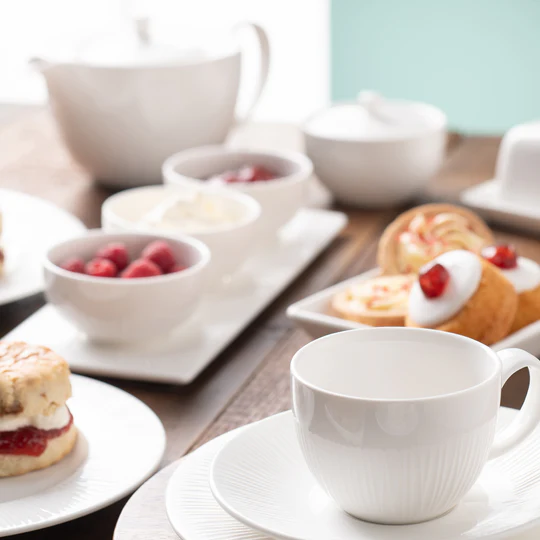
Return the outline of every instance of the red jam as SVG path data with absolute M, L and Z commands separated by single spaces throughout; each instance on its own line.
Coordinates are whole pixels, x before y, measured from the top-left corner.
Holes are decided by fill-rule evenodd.
M 220 174 L 212 176 L 208 180 L 218 183 L 249 183 L 273 180 L 278 177 L 275 173 L 263 166 L 257 165 L 246 165 L 236 170 L 226 171 Z
M 13 431 L 8 431 L 0 432 L 0 455 L 25 455 L 39 457 L 45 450 L 49 440 L 59 437 L 68 431 L 73 423 L 73 418 L 70 412 L 70 418 L 68 424 L 62 428 L 47 430 L 39 429 L 32 426 L 23 427 Z
M 517 267 L 517 255 L 513 246 L 509 245 L 500 245 L 496 246 L 491 246 L 487 247 L 482 250 L 482 255 L 485 259 L 501 269 L 511 269 Z
M 429 298 L 436 298 L 442 295 L 450 278 L 449 273 L 443 265 L 439 264 L 436 264 L 427 270 L 419 275 L 419 284 L 425 296 Z

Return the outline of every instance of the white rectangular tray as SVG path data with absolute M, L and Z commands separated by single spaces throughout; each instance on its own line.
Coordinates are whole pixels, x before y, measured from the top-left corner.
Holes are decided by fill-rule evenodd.
M 521 229 L 531 231 L 536 233 L 540 232 L 540 206 L 533 201 L 529 204 L 519 204 L 513 201 L 509 201 L 500 196 L 498 184 L 495 180 L 490 180 L 464 190 L 460 196 L 461 202 L 476 211 L 487 220 L 507 226 L 512 226 Z
M 367 327 L 366 325 L 344 319 L 328 314 L 331 299 L 333 295 L 355 282 L 369 279 L 379 274 L 379 269 L 373 269 L 358 276 L 351 278 L 312 295 L 290 306 L 287 310 L 287 316 L 312 336 L 316 338 L 335 332 Z M 516 347 L 523 349 L 537 356 L 540 355 L 540 320 L 492 345 L 493 350 L 501 350 L 505 348 Z
M 55 308 L 49 305 L 42 308 L 7 335 L 4 339 L 19 340 L 46 345 L 67 359 L 73 371 L 102 376 L 182 384 L 188 384 L 259 314 L 321 253 L 339 233 L 348 222 L 344 213 L 315 209 L 304 209 L 281 231 L 279 241 L 258 252 L 247 264 L 241 275 L 228 286 L 207 296 L 196 315 L 173 336 L 166 340 L 128 346 L 106 346 L 90 342 L 56 312 Z

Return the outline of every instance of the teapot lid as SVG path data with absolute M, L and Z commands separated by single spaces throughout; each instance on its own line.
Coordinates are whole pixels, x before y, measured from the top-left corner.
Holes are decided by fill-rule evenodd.
M 312 135 L 327 138 L 343 140 L 380 140 L 412 137 L 432 130 L 446 128 L 446 117 L 442 111 L 430 105 L 409 101 L 387 99 L 372 91 L 364 91 L 359 94 L 356 102 L 338 103 L 312 116 L 304 125 L 304 131 Z
M 95 39 L 79 50 L 76 61 L 95 66 L 122 67 L 153 66 L 184 63 L 200 62 L 215 57 L 218 51 L 224 52 L 222 46 L 220 50 L 216 44 L 208 40 L 204 46 L 193 41 L 175 45 L 155 40 L 151 34 L 149 18 L 143 17 L 134 19 L 134 25 L 124 31 Z

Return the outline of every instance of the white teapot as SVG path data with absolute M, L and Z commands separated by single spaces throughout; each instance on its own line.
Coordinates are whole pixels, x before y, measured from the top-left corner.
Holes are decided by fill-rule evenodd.
M 247 117 L 258 101 L 266 82 L 269 64 L 269 45 L 267 35 L 261 27 L 250 22 L 238 26 L 250 26 L 257 36 L 260 53 L 260 71 L 252 102 L 240 120 L 237 116 L 236 109 L 241 69 L 241 52 L 233 40 L 206 48 L 179 50 L 154 43 L 148 33 L 148 19 L 138 19 L 131 41 L 119 45 L 119 40 L 88 49 L 78 62 L 56 62 L 35 58 L 30 61 L 45 77 L 52 109 L 66 144 L 75 159 L 101 183 L 113 187 L 126 187 L 159 182 L 162 162 L 170 155 L 183 149 L 202 145 L 222 143 L 233 125 Z

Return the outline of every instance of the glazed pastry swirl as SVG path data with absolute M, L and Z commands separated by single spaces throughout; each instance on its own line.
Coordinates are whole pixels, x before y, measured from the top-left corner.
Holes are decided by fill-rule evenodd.
M 351 286 L 347 292 L 347 301 L 352 305 L 356 304 L 357 307 L 377 311 L 391 311 L 404 309 L 407 305 L 408 301 L 409 291 L 412 285 L 412 280 L 411 276 L 393 276 L 391 277 L 381 277 L 377 279 L 358 283 Z
M 398 259 L 400 272 L 418 272 L 422 266 L 440 254 L 458 249 L 462 249 L 479 254 L 486 241 L 472 231 L 466 218 L 458 214 L 447 212 L 428 217 L 421 213 L 416 215 L 411 221 L 407 229 L 398 235 Z

